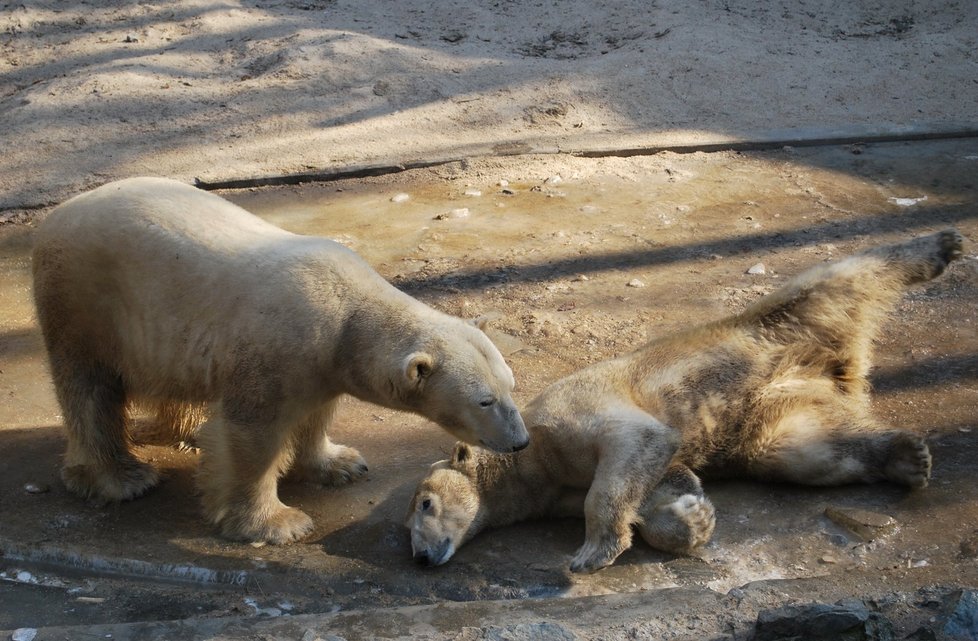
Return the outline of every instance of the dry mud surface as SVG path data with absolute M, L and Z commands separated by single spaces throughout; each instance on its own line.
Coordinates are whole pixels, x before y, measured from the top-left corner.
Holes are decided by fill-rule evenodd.
M 610 568 L 588 577 L 568 574 L 566 563 L 583 538 L 582 521 L 531 522 L 479 535 L 442 568 L 415 566 L 402 522 L 410 494 L 430 463 L 447 455 L 453 440 L 425 420 L 352 401 L 342 403 L 335 440 L 359 448 L 370 464 L 370 479 L 339 489 L 285 484 L 281 495 L 313 516 L 318 526 L 311 538 L 293 546 L 256 548 L 223 542 L 201 518 L 192 487 L 196 454 L 157 447 L 141 449 L 164 472 L 165 484 L 143 499 L 98 509 L 66 493 L 57 476 L 63 438 L 29 298 L 30 225 L 4 228 L 0 394 L 0 449 L 9 454 L 0 475 L 0 547 L 3 551 L 0 628 L 178 620 L 196 632 L 218 625 L 228 637 L 301 638 L 307 628 L 351 638 L 492 638 L 492 626 L 550 623 L 581 638 L 677 634 L 677 638 L 740 638 L 763 607 L 851 598 L 868 598 L 906 634 L 924 626 L 941 636 L 954 589 L 978 586 L 978 491 L 974 485 L 978 395 L 978 261 L 975 257 L 978 143 L 968 140 L 835 147 L 755 153 L 668 154 L 632 159 L 523 158 L 521 163 L 486 159 L 398 175 L 313 186 L 231 192 L 224 195 L 291 231 L 327 235 L 357 250 L 393 283 L 440 309 L 463 316 L 494 315 L 493 334 L 518 376 L 517 401 L 526 402 L 551 381 L 590 362 L 620 354 L 653 336 L 736 311 L 808 266 L 871 246 L 955 225 L 969 239 L 965 257 L 944 276 L 904 297 L 886 326 L 878 348 L 875 410 L 885 421 L 927 434 L 936 461 L 931 487 L 913 492 L 887 485 L 819 489 L 745 482 L 711 482 L 706 489 L 719 510 L 716 535 L 699 558 L 675 558 L 638 544 Z M 867 539 L 825 517 L 828 507 L 867 510 L 894 521 Z M 130 628 L 105 628 L 118 638 L 141 638 Z M 174 628 L 159 624 L 151 638 L 169 638 Z M 46 630 L 47 638 L 71 637 L 70 628 Z M 746 273 L 762 262 L 765 274 Z

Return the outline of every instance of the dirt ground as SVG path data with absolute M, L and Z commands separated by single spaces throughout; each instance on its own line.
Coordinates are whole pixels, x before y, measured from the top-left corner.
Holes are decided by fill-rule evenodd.
M 953 639 L 946 626 L 958 591 L 978 588 L 978 493 L 974 482 L 978 397 L 978 251 L 978 63 L 974 57 L 978 4 L 787 2 L 763 9 L 751 3 L 550 2 L 434 3 L 408 0 L 394 4 L 324 2 L 0 3 L 0 105 L 6 126 L 0 141 L 0 453 L 0 630 L 39 629 L 37 639 L 82 638 L 368 639 L 627 638 L 745 639 L 759 610 L 789 604 L 859 599 L 892 621 L 899 637 Z M 282 498 L 313 515 L 318 529 L 298 546 L 255 548 L 223 542 L 201 518 L 193 489 L 194 454 L 153 446 L 140 451 L 164 472 L 165 484 L 144 499 L 97 509 L 66 493 L 57 476 L 64 440 L 30 300 L 29 255 L 33 224 L 53 204 L 87 187 L 137 173 L 216 181 L 413 163 L 440 164 L 394 174 L 296 186 L 222 191 L 223 195 L 288 230 L 329 236 L 355 249 L 395 285 L 445 311 L 462 316 L 493 315 L 492 334 L 516 372 L 521 403 L 566 372 L 636 347 L 648 337 L 734 312 L 808 266 L 878 244 L 955 225 L 967 237 L 966 257 L 940 279 L 911 293 L 896 308 L 878 347 L 875 409 L 882 419 L 927 434 L 936 462 L 930 488 L 909 493 L 888 485 L 823 489 L 728 482 L 707 485 L 718 510 L 717 533 L 700 558 L 677 558 L 637 545 L 611 568 L 584 578 L 566 573 L 566 561 L 583 539 L 583 523 L 575 520 L 527 523 L 480 535 L 440 569 L 416 567 L 402 520 L 412 488 L 431 462 L 450 452 L 451 437 L 419 418 L 349 401 L 341 407 L 335 440 L 359 448 L 372 467 L 368 480 L 340 489 L 285 485 Z M 826 507 L 863 509 L 893 519 L 893 525 L 867 539 L 825 517 Z M 595 158 L 590 155 L 751 142 L 798 141 L 766 151 L 674 153 Z M 805 147 L 826 137 L 847 143 Z M 914 142 L 878 142 L 897 135 Z
M 480 535 L 443 568 L 427 569 L 414 565 L 402 519 L 413 487 L 431 462 L 447 455 L 453 440 L 425 420 L 350 400 L 343 404 L 334 438 L 359 448 L 371 465 L 370 479 L 338 490 L 286 484 L 282 497 L 313 515 L 318 527 L 308 540 L 294 546 L 256 548 L 224 542 L 202 521 L 192 489 L 196 455 L 155 446 L 142 453 L 163 470 L 167 482 L 144 499 L 108 508 L 94 508 L 67 494 L 57 478 L 63 438 L 29 298 L 30 225 L 7 226 L 3 239 L 4 325 L 0 447 L 16 455 L 0 473 L 4 570 L 8 607 L 0 611 L 0 627 L 43 626 L 54 639 L 58 625 L 183 620 L 214 623 L 252 615 L 262 620 L 460 602 L 579 599 L 579 615 L 556 620 L 590 637 L 586 614 L 612 595 L 662 595 L 679 589 L 727 600 L 698 612 L 680 611 L 654 617 L 649 609 L 627 610 L 611 638 L 625 638 L 636 625 L 655 631 L 689 627 L 686 638 L 717 638 L 746 631 L 759 608 L 829 596 L 879 599 L 907 633 L 927 625 L 937 606 L 958 588 L 978 585 L 978 562 L 968 546 L 978 545 L 978 497 L 974 484 L 978 335 L 974 303 L 978 290 L 975 166 L 978 142 L 965 140 L 793 149 L 757 153 L 663 154 L 641 160 L 526 158 L 527 172 L 489 159 L 384 177 L 310 186 L 232 192 L 224 195 L 291 231 L 327 235 L 357 250 L 393 283 L 444 311 L 464 316 L 493 315 L 492 334 L 519 377 L 518 401 L 526 402 L 552 380 L 589 362 L 620 354 L 652 336 L 736 311 L 806 267 L 877 244 L 954 225 L 970 239 L 966 257 L 940 279 L 908 295 L 895 311 L 879 346 L 875 409 L 884 420 L 928 434 L 935 457 L 934 480 L 926 490 L 909 492 L 888 485 L 818 489 L 739 482 L 710 483 L 707 489 L 719 510 L 717 533 L 700 558 L 675 558 L 638 545 L 610 568 L 591 576 L 570 576 L 565 564 L 584 536 L 579 520 L 529 523 Z M 827 507 L 864 509 L 895 520 L 895 526 L 867 539 L 825 517 Z M 398 637 L 455 638 L 466 618 L 462 613 L 439 632 L 352 626 L 343 638 Z M 500 612 L 487 612 L 482 620 L 499 622 Z M 760 262 L 765 274 L 747 273 Z

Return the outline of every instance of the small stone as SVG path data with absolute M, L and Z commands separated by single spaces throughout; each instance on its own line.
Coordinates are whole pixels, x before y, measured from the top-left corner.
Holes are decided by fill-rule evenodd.
M 834 522 L 861 537 L 866 541 L 872 541 L 892 531 L 896 527 L 896 522 L 891 516 L 853 508 L 839 508 L 830 506 L 825 509 L 825 515 Z
M 978 558 L 978 529 L 968 537 L 960 543 L 960 550 L 962 555 L 966 558 L 973 559 Z
M 599 212 L 599 207 L 592 205 L 582 205 L 579 209 L 582 213 L 589 214 L 594 214 Z
M 753 275 L 762 275 L 766 274 L 766 269 L 764 263 L 757 263 L 749 268 L 747 271 L 748 274 Z
M 400 203 L 408 201 L 410 199 L 410 195 L 402 192 L 394 195 L 390 200 L 394 203 Z
M 646 286 L 644 282 L 636 278 L 629 281 L 626 285 L 633 288 L 641 288 Z
M 509 186 L 509 181 L 504 179 L 501 180 L 496 184 L 500 187 L 504 188 Z
M 478 197 L 482 196 L 481 190 L 476 189 L 466 189 L 464 193 L 465 196 L 474 197 Z
M 19 628 L 14 631 L 11 636 L 12 641 L 33 641 L 38 633 L 37 629 L 31 628 Z
M 436 220 L 459 219 L 468 217 L 471 211 L 467 208 L 458 208 L 438 215 L 433 218 Z
M 24 485 L 24 489 L 27 493 L 32 494 L 41 494 L 46 493 L 50 491 L 49 485 L 30 482 Z
M 555 175 L 545 179 L 544 183 L 548 185 L 555 185 L 560 184 L 564 181 L 560 175 Z
M 833 555 L 829 554 L 825 554 L 819 559 L 821 563 L 826 564 L 834 564 L 838 563 L 838 558 Z
M 579 274 L 572 279 L 572 282 L 585 282 L 590 280 L 588 276 L 583 274 Z
M 106 599 L 102 597 L 96 597 L 80 596 L 76 598 L 76 602 L 82 603 L 99 604 L 104 603 Z

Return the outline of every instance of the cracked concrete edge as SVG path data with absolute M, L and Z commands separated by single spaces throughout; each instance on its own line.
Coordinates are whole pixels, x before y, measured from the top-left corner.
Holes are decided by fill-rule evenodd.
M 738 136 L 728 136 L 695 132 L 629 133 L 615 135 L 615 144 L 607 144 L 605 136 L 567 137 L 556 143 L 539 143 L 535 142 L 475 145 L 442 156 L 398 162 L 348 166 L 302 173 L 249 177 L 237 177 L 207 181 L 196 179 L 195 184 L 204 190 L 239 189 L 273 185 L 291 185 L 384 175 L 413 169 L 426 168 L 480 158 L 562 154 L 587 158 L 624 157 L 651 155 L 664 152 L 681 153 L 732 151 L 758 151 L 778 148 L 921 141 L 978 137 L 978 123 L 929 123 L 923 124 L 868 126 L 819 127 L 761 131 Z
M 217 638 L 231 640 L 260 638 L 269 639 L 304 639 L 327 638 L 331 635 L 347 640 L 370 639 L 454 638 L 468 629 L 494 627 L 504 628 L 545 623 L 567 632 L 572 637 L 588 638 L 596 631 L 631 620 L 676 616 L 680 613 L 715 611 L 729 598 L 706 589 L 688 589 L 676 588 L 651 592 L 557 599 L 459 602 L 447 602 L 431 605 L 345 611 L 271 618 L 244 617 L 191 619 L 172 621 L 39 628 L 34 641 L 86 637 L 111 638 L 115 641 L 160 641 L 172 639 L 191 641 Z M 0 631 L 0 638 L 10 638 L 11 631 Z
M 474 641 L 485 639 L 578 638 L 623 639 L 666 629 L 677 639 L 740 638 L 752 629 L 759 612 L 788 605 L 861 601 L 875 608 L 875 601 L 910 602 L 919 599 L 922 591 L 930 591 L 929 598 L 950 596 L 961 589 L 959 585 L 922 587 L 915 593 L 889 592 L 876 576 L 868 575 L 860 579 L 856 595 L 821 577 L 756 581 L 722 594 L 706 588 L 670 588 L 651 591 L 594 596 L 490 601 L 444 602 L 428 605 L 362 609 L 277 617 L 227 617 L 37 628 L 36 641 L 87 638 L 110 638 L 114 641 L 150 641 L 223 639 L 227 641 L 340 639 L 350 641 L 369 639 L 452 639 Z M 0 632 L 0 638 L 11 638 L 12 630 Z
M 236 176 L 234 167 L 230 165 L 225 176 L 207 180 L 195 179 L 196 186 L 208 190 L 229 190 L 278 185 L 292 185 L 385 175 L 482 158 L 562 154 L 587 158 L 630 157 L 668 152 L 681 153 L 732 151 L 760 151 L 778 148 L 921 141 L 978 137 L 978 122 L 917 122 L 905 124 L 888 123 L 762 130 L 731 135 L 693 130 L 681 130 L 662 132 L 614 132 L 560 137 L 501 144 L 479 143 L 445 151 L 442 155 L 418 158 L 407 155 L 403 159 L 322 168 L 300 173 L 251 176 Z M 81 190 L 80 181 L 68 180 L 61 186 L 39 189 L 39 201 L 32 203 L 0 203 L 0 226 L 7 222 L 30 222 L 36 215 Z M 104 183 L 125 177 L 106 175 Z

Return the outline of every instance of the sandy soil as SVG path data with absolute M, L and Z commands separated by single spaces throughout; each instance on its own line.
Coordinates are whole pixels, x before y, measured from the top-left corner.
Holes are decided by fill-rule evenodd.
M 0 219 L 19 219 L 85 188 L 116 178 L 141 174 L 214 180 L 528 150 L 581 150 L 834 134 L 972 129 L 978 120 L 978 4 L 953 0 L 908 4 L 903 1 L 788 0 L 767 7 L 748 0 L 701 0 L 685 3 L 649 2 L 415 0 L 379 3 L 332 0 L 195 0 L 158 2 L 29 0 L 0 3 Z

